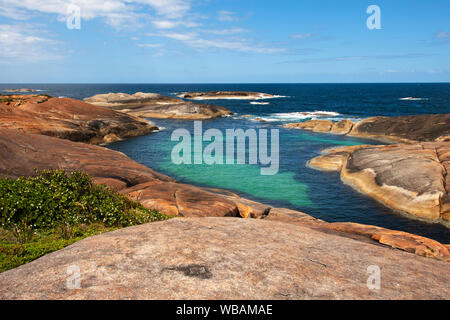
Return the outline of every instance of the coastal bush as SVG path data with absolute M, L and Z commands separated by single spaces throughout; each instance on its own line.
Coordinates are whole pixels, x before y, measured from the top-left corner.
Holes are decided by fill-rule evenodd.
M 146 209 L 139 203 L 131 200 L 125 196 L 115 193 L 106 186 L 93 184 L 90 176 L 80 172 L 67 173 L 63 170 L 46 170 L 39 173 L 34 177 L 24 177 L 16 179 L 0 178 L 0 257 L 3 262 L 0 265 L 0 272 L 9 266 L 30 261 L 44 254 L 59 249 L 80 239 L 96 233 L 139 224 L 167 219 L 169 217 L 153 210 Z
M 8 103 L 13 101 L 13 98 L 7 97 L 3 98 L 1 98 L 1 102 L 3 102 Z

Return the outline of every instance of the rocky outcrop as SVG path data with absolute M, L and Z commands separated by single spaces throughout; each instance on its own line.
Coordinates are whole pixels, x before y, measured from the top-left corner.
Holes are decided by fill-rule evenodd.
M 146 120 L 103 108 L 94 106 L 84 102 L 68 98 L 53 98 L 43 95 L 12 95 L 8 96 L 0 96 L 0 128 L 16 129 L 22 132 L 46 135 L 70 140 L 96 144 L 113 142 L 118 140 L 150 133 L 159 130 L 156 126 Z
M 118 185 L 129 187 L 152 180 L 173 181 L 173 179 L 152 170 L 130 159 L 122 153 L 110 150 L 102 147 L 60 139 L 42 135 L 23 133 L 17 130 L 0 128 L 0 177 L 17 178 L 21 176 L 32 176 L 36 175 L 35 169 L 39 170 L 54 169 L 62 169 L 69 172 L 76 171 L 86 172 L 100 182 L 110 184 L 117 190 Z
M 93 177 L 94 182 L 108 185 L 114 190 L 122 193 L 140 202 L 149 209 L 156 209 L 165 214 L 183 216 L 218 216 L 261 217 L 270 210 L 269 206 L 243 199 L 227 191 L 207 188 L 200 188 L 184 184 L 177 183 L 169 177 L 154 171 L 128 158 L 124 154 L 101 147 L 54 138 L 46 136 L 21 133 L 16 130 L 0 129 L 0 177 L 17 178 L 21 176 L 36 176 L 36 170 L 53 169 L 63 169 L 69 172 L 76 171 L 86 172 Z
M 0 274 L 0 299 L 270 299 L 447 299 L 450 282 L 448 275 L 448 263 L 441 261 L 419 257 L 397 250 L 391 250 L 375 243 L 370 243 L 319 230 L 303 225 L 253 219 L 207 218 L 180 218 L 118 230 L 82 240 L 62 250 L 54 252 L 28 264 Z M 369 289 L 371 268 L 376 268 L 381 272 L 380 289 Z M 79 272 L 79 288 L 75 281 Z
M 200 100 L 205 100 L 228 99 L 235 99 L 250 100 L 269 99 L 279 97 L 271 94 L 254 92 L 232 91 L 211 91 L 209 92 L 191 92 L 179 94 L 178 97 L 187 99 Z
M 434 114 L 432 115 L 421 115 L 393 117 L 374 117 L 363 120 L 357 123 L 347 120 L 342 120 L 336 123 L 328 120 L 311 120 L 300 123 L 287 124 L 283 127 L 302 129 L 317 132 L 326 132 L 338 134 L 347 134 L 351 136 L 376 139 L 390 142 L 413 143 L 418 142 L 441 141 L 450 141 L 450 114 Z
M 153 93 L 145 93 L 139 92 L 132 95 L 121 93 L 116 93 L 100 94 L 84 99 L 84 101 L 94 105 L 120 111 L 135 116 L 154 118 L 165 118 L 191 120 L 203 120 L 232 115 L 232 112 L 224 107 L 205 104 L 201 104 L 184 101 L 184 100 Z
M 22 93 L 35 92 L 38 90 L 26 88 L 21 88 L 19 89 L 6 89 L 2 91 L 7 92 Z
M 418 217 L 436 221 L 446 222 L 450 221 L 450 179 L 447 173 L 450 167 L 450 142 L 430 142 L 414 144 L 403 144 L 384 146 L 361 146 L 338 148 L 326 151 L 326 154 L 310 161 L 309 165 L 316 168 L 333 171 L 341 171 L 341 179 L 345 182 L 375 199 L 392 208 Z
M 333 122 L 328 120 L 311 120 L 307 121 L 298 123 L 292 123 L 284 125 L 283 126 L 283 127 L 290 128 L 302 129 L 311 131 L 316 132 L 328 132 L 332 129 L 333 125 Z

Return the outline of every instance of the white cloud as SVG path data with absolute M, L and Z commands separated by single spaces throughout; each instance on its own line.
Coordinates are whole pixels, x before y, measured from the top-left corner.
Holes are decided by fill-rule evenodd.
M 10 25 L 2 24 L 0 27 L 0 58 L 6 59 L 11 62 L 16 60 L 22 62 L 35 62 L 45 60 L 53 60 L 62 58 L 62 56 L 59 52 L 59 43 L 54 40 L 46 38 L 36 34 L 36 30 L 41 30 L 34 26 L 18 25 Z
M 313 35 L 310 33 L 304 33 L 302 34 L 295 34 L 291 35 L 291 38 L 298 39 L 304 39 L 311 38 Z
M 191 28 L 200 26 L 201 25 L 194 22 L 178 20 L 154 20 L 156 21 L 152 21 L 153 25 L 158 29 L 171 29 L 175 28 L 179 26 L 183 26 Z
M 445 39 L 450 38 L 450 32 L 446 32 L 442 31 L 439 34 L 438 32 L 437 38 L 441 39 Z
M 236 17 L 234 12 L 223 10 L 217 12 L 219 21 L 230 22 L 238 20 L 238 18 Z
M 138 47 L 155 48 L 159 48 L 164 47 L 164 44 L 154 43 L 147 43 L 143 44 L 137 44 Z
M 247 30 L 240 28 L 229 28 L 231 29 L 213 30 L 203 30 L 204 33 L 206 33 L 218 35 L 228 35 L 242 33 L 247 32 Z
M 171 19 L 177 19 L 182 17 L 187 14 L 191 7 L 189 1 L 185 0 L 136 0 L 134 1 L 143 4 L 147 4 L 154 8 L 159 15 L 164 16 Z M 134 0 L 129 0 L 127 1 L 131 2 Z
M 125 24 L 137 25 L 137 19 L 144 18 L 150 19 L 150 15 L 143 12 L 142 8 L 147 8 L 152 9 L 155 15 L 167 19 L 180 19 L 184 17 L 190 9 L 190 0 L 86 0 L 51 0 L 47 1 L 33 0 L 0 0 L 0 15 L 15 19 L 25 19 L 30 12 L 39 12 L 59 15 L 57 20 L 64 21 L 68 14 L 68 6 L 71 4 L 80 6 L 81 18 L 87 20 L 97 18 L 102 18 L 109 24 L 117 28 Z
M 235 39 L 231 40 L 223 39 L 207 39 L 199 37 L 198 33 L 194 32 L 187 33 L 165 32 L 157 35 L 160 36 L 175 40 L 180 41 L 189 46 L 194 48 L 201 49 L 222 49 L 240 52 L 252 53 L 269 54 L 273 54 L 285 52 L 285 49 L 279 48 L 267 47 L 263 45 L 253 44 L 250 43 L 244 39 Z

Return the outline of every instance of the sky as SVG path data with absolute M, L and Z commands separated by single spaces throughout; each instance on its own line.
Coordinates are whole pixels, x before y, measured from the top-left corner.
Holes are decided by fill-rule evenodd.
M 342 82 L 450 82 L 450 1 L 446 0 L 348 0 L 342 1 L 328 0 L 125 0 L 0 0 L 0 83 L 319 83 Z M 366 13 L 370 5 L 378 6 L 380 13 L 379 20 L 372 20 L 373 11 Z M 380 22 L 380 28 L 368 28 L 367 19 Z M 80 24 L 77 28 L 77 9 L 80 13 Z

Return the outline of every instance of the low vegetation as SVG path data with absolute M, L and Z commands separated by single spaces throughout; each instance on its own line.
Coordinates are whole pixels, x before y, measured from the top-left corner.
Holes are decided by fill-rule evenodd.
M 17 179 L 0 178 L 0 272 L 10 269 L 33 260 L 45 254 L 62 248 L 86 237 L 124 227 L 168 219 L 169 217 L 156 211 L 146 209 L 140 204 L 112 191 L 106 186 L 93 184 L 89 176 L 79 172 L 67 173 L 62 170 L 55 171 L 43 171 L 35 177 L 25 177 Z
M 13 101 L 13 98 L 9 97 L 2 97 L 0 101 L 3 103 L 9 103 Z

